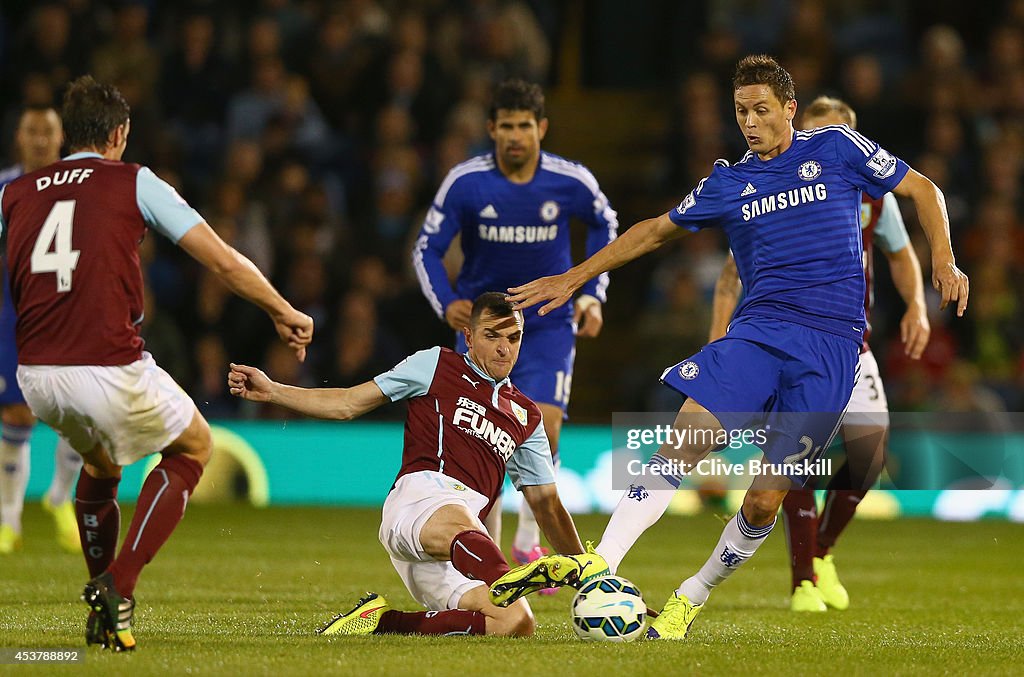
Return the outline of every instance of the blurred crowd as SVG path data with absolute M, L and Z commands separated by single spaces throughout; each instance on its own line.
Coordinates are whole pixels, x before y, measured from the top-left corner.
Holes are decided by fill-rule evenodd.
M 144 332 L 148 348 L 210 416 L 283 416 L 280 410 L 242 407 L 225 393 L 225 364 L 231 359 L 261 366 L 279 380 L 306 385 L 350 386 L 385 370 L 410 352 L 453 338 L 424 301 L 408 262 L 412 238 L 439 182 L 453 165 L 490 147 L 485 121 L 491 87 L 506 76 L 523 77 L 556 89 L 561 83 L 556 46 L 566 49 L 564 11 L 574 0 L 376 0 L 136 1 L 69 0 L 6 6 L 0 15 L 0 60 L 5 93 L 0 142 L 11 164 L 13 130 L 21 105 L 58 102 L 65 82 L 86 72 L 118 86 L 132 106 L 132 131 L 125 160 L 144 163 L 174 185 L 225 239 L 252 259 L 298 308 L 316 318 L 317 334 L 308 360 L 298 365 L 259 311 L 235 297 L 164 238 L 148 237 L 143 246 L 148 292 Z M 656 112 L 667 121 L 657 172 L 642 212 L 619 211 L 623 227 L 674 203 L 708 172 L 715 157 L 737 159 L 745 149 L 733 123 L 729 77 L 734 61 L 749 51 L 773 52 L 792 71 L 801 103 L 820 93 L 840 95 L 856 108 L 862 133 L 877 140 L 935 181 L 946 194 L 956 251 L 972 280 L 971 305 L 964 321 L 933 312 L 931 345 L 920 364 L 904 358 L 897 338 L 901 302 L 881 270 L 873 336 L 893 410 L 1018 408 L 1024 404 L 1024 231 L 1018 215 L 1024 203 L 1024 1 L 1001 2 L 986 23 L 963 34 L 957 22 L 923 21 L 912 2 L 724 1 L 702 5 L 687 27 L 688 57 L 660 88 L 673 102 Z M 603 360 L 603 378 L 576 377 L 577 388 L 614 388 L 605 407 L 569 406 L 576 420 L 609 421 L 611 411 L 674 406 L 656 382 L 660 370 L 700 347 L 706 338 L 711 294 L 725 251 L 720 236 L 707 232 L 662 251 L 637 274 L 613 278 L 608 316 L 620 325 L 586 346 L 595 354 L 634 354 L 635 360 Z M 910 204 L 903 212 L 927 274 L 929 257 Z M 616 204 L 616 186 L 604 184 L 605 191 Z

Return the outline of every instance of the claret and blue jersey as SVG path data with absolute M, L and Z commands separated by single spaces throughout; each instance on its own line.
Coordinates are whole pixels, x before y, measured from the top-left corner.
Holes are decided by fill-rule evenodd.
M 877 198 L 894 189 L 906 175 L 909 166 L 873 142 L 842 124 L 795 132 L 791 147 L 776 157 L 765 161 L 750 151 L 735 165 L 719 160 L 710 174 L 668 215 L 675 224 L 693 230 L 720 224 L 727 234 L 746 296 L 735 317 L 755 316 L 782 319 L 860 341 L 865 328 L 862 241 L 859 219 L 861 190 Z

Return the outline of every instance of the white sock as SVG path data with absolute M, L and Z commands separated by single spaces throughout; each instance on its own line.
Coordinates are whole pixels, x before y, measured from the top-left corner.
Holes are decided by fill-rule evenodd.
M 71 487 L 77 479 L 83 465 L 83 459 L 70 445 L 64 438 L 59 437 L 55 452 L 55 468 L 51 484 L 48 490 L 48 497 L 50 504 L 56 506 L 70 500 Z
M 692 604 L 703 604 L 709 596 L 712 589 L 723 581 L 748 559 L 753 555 L 775 524 L 775 520 L 769 525 L 762 527 L 754 527 L 748 524 L 740 510 L 727 524 L 711 556 L 696 574 L 683 582 L 676 592 L 681 595 L 685 595 Z
M 513 542 L 513 548 L 527 553 L 540 544 L 540 529 L 529 505 L 524 499 L 519 506 L 517 527 Z M 556 478 L 560 465 L 560 461 L 556 456 L 554 463 Z
M 644 467 L 644 472 L 623 495 L 613 512 L 596 550 L 607 562 L 611 572 L 615 573 L 625 555 L 644 531 L 658 521 L 669 505 L 680 482 L 680 478 L 670 473 L 670 461 L 656 453 Z
M 518 522 L 514 537 L 513 548 L 526 552 L 528 552 L 540 543 L 540 532 L 538 524 L 527 501 L 523 500 L 520 504 L 518 514 Z
M 0 522 L 13 528 L 17 533 L 21 534 L 21 518 L 30 467 L 30 453 L 29 440 L 33 426 L 15 426 L 4 424 L 2 428 L 2 441 L 0 441 Z

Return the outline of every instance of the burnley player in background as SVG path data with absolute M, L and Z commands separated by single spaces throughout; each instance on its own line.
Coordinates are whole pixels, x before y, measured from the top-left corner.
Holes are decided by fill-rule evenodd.
M 30 469 L 30 438 L 36 421 L 17 384 L 16 373 L 18 361 L 15 339 L 16 317 L 12 303 L 6 302 L 0 308 L 0 417 L 2 421 L 2 440 L 0 444 L 0 555 L 10 554 L 20 549 L 22 542 L 21 516 Z M 20 115 L 15 138 L 19 163 L 0 172 L 0 188 L 24 173 L 32 172 L 59 160 L 63 134 L 58 112 L 49 106 L 26 107 Z M 42 501 L 43 508 L 54 518 L 59 546 L 69 552 L 81 552 L 77 523 L 69 495 L 69 491 L 82 466 L 82 458 L 60 437 L 55 452 L 55 467 L 50 486 Z M 10 299 L 9 279 L 3 275 L 4 298 Z
M 968 279 L 955 265 L 943 195 L 932 182 L 871 141 L 843 125 L 798 132 L 792 127 L 797 105 L 792 77 L 773 58 L 759 54 L 739 61 L 733 80 L 735 116 L 750 149 L 737 164 L 717 160 L 712 171 L 671 212 L 640 222 L 588 260 L 561 275 L 538 280 L 513 290 L 512 300 L 523 307 L 549 300 L 538 312 L 543 314 L 567 301 L 586 280 L 628 262 L 689 231 L 720 225 L 726 232 L 746 294 L 727 335 L 665 371 L 661 381 L 687 396 L 674 425 L 684 445 L 664 444 L 651 459 L 640 478 L 644 491 L 627 491 L 619 501 L 595 553 L 614 572 L 640 535 L 663 515 L 681 479 L 676 468 L 692 468 L 711 451 L 714 440 L 772 426 L 762 449 L 769 466 L 781 466 L 781 472 L 758 474 L 752 481 L 739 512 L 729 521 L 711 555 L 696 574 L 682 582 L 648 630 L 648 638 L 683 639 L 714 589 L 752 556 L 770 532 L 787 491 L 806 482 L 808 473 L 787 471 L 785 464 L 812 463 L 833 438 L 853 390 L 864 329 L 864 288 L 859 211 L 862 190 L 878 198 L 890 191 L 913 200 L 931 248 L 933 283 L 942 295 L 942 307 L 955 302 L 958 316 L 967 309 Z M 549 556 L 510 572 L 492 586 L 493 599 L 502 604 L 537 589 L 538 571 L 557 572 L 553 582 L 573 581 L 575 561 Z M 691 428 L 707 431 L 704 436 L 687 435 Z
M 849 595 L 839 580 L 830 550 L 855 513 L 858 505 L 881 472 L 889 427 L 888 405 L 877 362 L 868 344 L 871 324 L 868 320 L 859 357 L 860 377 L 854 389 L 841 429 L 847 460 L 830 481 L 823 509 L 819 518 L 813 490 L 792 490 L 787 494 L 782 506 L 791 560 L 792 585 L 791 610 L 821 612 L 831 608 L 842 610 L 849 607 Z M 869 321 L 873 300 L 873 245 L 877 245 L 888 260 L 893 282 L 907 307 L 899 326 L 907 356 L 918 360 L 927 345 L 930 329 L 926 310 L 920 264 L 912 247 L 895 196 L 890 192 L 880 199 L 863 192 L 860 207 L 860 220 L 863 248 L 863 266 L 866 288 L 864 299 L 865 316 Z M 724 266 L 715 289 L 710 342 L 724 336 L 743 288 L 731 255 Z M 806 130 L 832 125 L 845 125 L 856 129 L 856 114 L 848 104 L 835 98 L 819 97 L 810 104 L 803 116 L 802 128 Z
M 235 292 L 268 312 L 279 335 L 303 359 L 313 331 L 313 321 L 284 300 L 250 261 L 228 246 L 174 190 L 145 167 L 121 162 L 130 129 L 129 107 L 117 89 L 84 76 L 68 85 L 61 115 L 70 156 L 9 183 L 0 194 L 0 219 L 10 276 L 11 300 L 17 313 L 18 383 L 34 415 L 58 431 L 85 460 L 76 491 L 76 514 L 90 577 L 82 596 L 90 608 L 85 640 L 120 651 L 133 649 L 134 590 L 140 573 L 174 530 L 211 454 L 210 427 L 188 396 L 144 349 L 139 333 L 143 307 L 143 283 L 137 247 L 150 228 L 173 240 Z M 122 467 L 159 451 L 163 458 L 144 481 L 123 546 L 114 558 L 121 522 L 116 496 Z
M 464 354 L 437 347 L 417 352 L 391 370 L 353 388 L 307 389 L 272 382 L 260 369 L 233 364 L 227 380 L 231 394 L 247 399 L 276 404 L 309 416 L 349 421 L 392 401 L 408 400 L 402 466 L 383 507 L 379 537 L 412 597 L 429 611 L 397 612 L 381 596 L 372 593 L 322 627 L 320 634 L 532 635 L 535 621 L 525 599 L 503 609 L 492 604 L 486 587 L 510 569 L 498 545 L 492 540 L 482 522 L 498 499 L 506 472 L 531 506 L 545 535 L 559 552 L 570 554 L 583 552 L 573 521 L 558 497 L 550 451 L 539 408 L 512 384 L 509 377 L 516 363 L 524 333 L 522 313 L 514 311 L 503 293 L 481 294 L 472 305 L 464 335 L 468 351 Z M 336 453 L 378 453 L 364 449 L 340 450 Z
M 463 337 L 473 298 L 488 290 L 503 290 L 545 275 L 562 273 L 572 265 L 569 221 L 576 216 L 588 226 L 586 249 L 588 257 L 616 238 L 618 219 L 590 170 L 579 164 L 540 150 L 548 125 L 541 87 L 517 79 L 500 83 L 490 104 L 488 129 L 496 149 L 455 166 L 442 183 L 422 227 L 412 257 L 423 292 L 436 313 L 456 331 L 456 351 L 465 352 Z M 601 305 L 606 300 L 607 274 L 602 274 L 582 286 L 573 308 L 563 308 L 542 316 L 531 310 L 524 315 L 528 336 L 512 378 L 519 389 L 540 407 L 556 467 L 560 433 L 571 390 L 576 336 L 597 337 L 603 323 Z M 523 502 L 513 543 L 513 559 L 522 563 L 540 556 L 539 530 L 527 504 Z M 442 261 L 455 235 L 460 235 L 464 260 L 453 290 Z M 500 544 L 500 503 L 486 525 Z

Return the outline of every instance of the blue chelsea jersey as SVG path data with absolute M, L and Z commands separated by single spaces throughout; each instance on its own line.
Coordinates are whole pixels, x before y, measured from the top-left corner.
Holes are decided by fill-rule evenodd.
M 668 216 L 675 224 L 693 230 L 720 224 L 727 234 L 746 296 L 735 317 L 763 317 L 786 320 L 861 341 L 865 327 L 860 202 L 861 190 L 877 198 L 897 187 L 910 167 L 872 141 L 842 124 L 795 132 L 791 147 L 773 159 L 763 160 L 750 150 L 735 166 L 719 159 L 708 177 L 702 180 Z
M 582 165 L 542 151 L 534 178 L 524 185 L 511 182 L 501 172 L 492 153 L 476 157 L 454 167 L 442 183 L 422 225 L 412 258 L 422 290 L 436 313 L 443 319 L 445 309 L 454 299 L 473 299 L 487 290 L 502 292 L 540 277 L 562 273 L 572 266 L 569 226 L 570 217 L 580 218 L 588 227 L 586 254 L 590 256 L 617 237 L 618 218 L 591 172 Z M 453 288 L 441 261 L 455 235 L 460 233 L 464 263 Z M 569 303 L 542 318 L 536 315 L 539 306 L 525 310 L 527 325 L 566 323 L 573 314 Z M 606 272 L 585 284 L 581 291 L 604 301 L 609 278 Z

